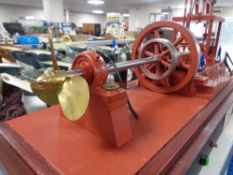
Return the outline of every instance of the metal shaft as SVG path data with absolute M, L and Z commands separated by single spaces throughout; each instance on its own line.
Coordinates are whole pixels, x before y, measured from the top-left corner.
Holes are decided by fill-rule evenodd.
M 110 74 L 111 73 L 116 71 L 120 71 L 125 70 L 130 68 L 139 66 L 147 64 L 156 63 L 157 60 L 159 60 L 155 57 L 149 57 L 141 59 L 140 59 L 128 61 L 117 63 L 116 62 L 115 66 L 111 64 L 109 64 L 108 63 L 107 68 Z M 83 74 L 82 70 L 76 70 L 74 71 L 69 71 L 69 75 L 72 76 L 82 76 Z
M 156 63 L 157 60 L 159 60 L 155 57 L 146 57 L 148 58 L 134 60 L 128 61 L 118 63 L 114 64 L 117 66 L 115 68 L 114 65 L 109 64 L 107 65 L 108 69 L 109 72 L 111 73 L 116 71 L 120 71 L 135 67 L 143 65 L 152 63 Z
M 110 74 L 111 73 L 116 71 L 120 71 L 128 69 L 134 67 L 141 66 L 147 64 L 156 63 L 158 60 L 159 59 L 155 56 L 151 56 L 153 57 L 148 57 L 146 58 L 133 60 L 121 62 L 114 64 L 117 66 L 115 67 L 114 65 L 110 64 L 107 65 L 107 68 Z M 76 70 L 74 71 L 70 71 L 67 73 L 71 76 L 82 76 L 83 74 L 82 70 Z M 179 56 L 181 56 L 189 55 L 191 53 L 188 51 L 184 51 L 186 52 L 178 53 Z
M 103 41 L 99 40 L 99 41 L 97 40 L 95 41 L 85 41 L 73 42 L 67 43 L 67 45 L 71 45 L 71 46 L 75 44 L 76 45 L 85 44 L 83 45 L 92 46 L 101 46 L 108 45 L 112 45 L 113 41 L 114 40 L 105 40 Z M 117 39 L 116 44 L 120 45 L 121 44 L 125 45 L 123 44 L 129 44 L 134 42 L 134 40 L 130 39 L 128 40 L 118 40 Z

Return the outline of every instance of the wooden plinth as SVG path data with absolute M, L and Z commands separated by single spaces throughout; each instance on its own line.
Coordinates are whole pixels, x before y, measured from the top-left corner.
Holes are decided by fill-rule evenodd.
M 202 147 L 201 146 L 210 136 L 214 131 L 218 124 L 224 119 L 224 115 L 233 101 L 233 83 L 231 82 L 220 88 L 219 93 L 209 92 L 208 96 L 199 93 L 191 97 L 184 97 L 176 95 L 168 95 L 153 93 L 143 88 L 139 88 L 128 90 L 128 95 L 135 109 L 138 113 L 140 118 L 137 120 L 132 120 L 133 136 L 133 140 L 122 147 L 116 148 L 111 146 L 102 138 L 84 129 L 60 116 L 60 111 L 59 106 L 57 106 L 0 124 L 0 160 L 8 171 L 11 169 L 11 174 L 18 174 L 12 169 L 13 165 L 18 165 L 15 167 L 28 174 L 67 174 L 74 175 L 81 174 L 90 175 L 98 174 L 105 175 L 154 174 L 182 174 L 186 172 L 191 165 L 193 160 Z M 193 144 L 197 144 L 201 147 L 196 146 L 192 147 Z M 202 136 L 198 143 L 195 141 Z M 185 160 L 182 164 L 179 160 Z M 205 127 L 209 127 L 207 132 Z M 204 137 L 202 132 L 205 131 Z

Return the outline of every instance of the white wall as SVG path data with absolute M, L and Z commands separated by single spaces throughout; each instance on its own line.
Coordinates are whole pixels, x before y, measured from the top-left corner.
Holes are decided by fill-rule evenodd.
M 144 28 L 147 25 L 149 24 L 149 19 L 150 13 L 157 13 L 161 11 L 161 7 L 158 5 L 141 5 L 139 6 L 133 6 L 129 8 L 129 15 L 130 13 L 129 22 L 129 31 L 137 31 L 139 27 L 140 28 Z
M 138 31 L 139 28 L 144 28 L 149 22 L 149 7 L 146 5 L 138 7 L 131 7 L 129 10 L 129 16 L 130 14 L 129 21 L 129 31 Z
M 172 16 L 175 17 L 180 17 L 184 16 L 184 9 L 178 8 L 174 8 L 176 9 L 172 9 Z
M 216 15 L 224 17 L 233 17 L 233 9 L 232 11 L 233 7 L 233 6 L 231 7 L 222 7 L 222 12 L 216 14 Z M 175 8 L 174 10 L 173 8 L 173 14 L 172 12 L 173 16 L 183 16 L 184 12 L 184 9 L 179 8 Z
M 223 9 L 221 13 L 217 14 L 224 17 L 233 17 L 233 9 L 232 11 L 233 7 L 233 6 L 229 6 L 231 7 L 225 7 L 221 9 Z
M 99 15 L 84 13 L 70 12 L 70 21 L 75 23 L 77 26 L 78 27 L 82 27 L 82 24 L 85 23 L 100 23 L 102 28 L 103 27 L 107 26 L 106 25 L 106 15 Z
M 43 0 L 44 13 L 45 17 L 48 22 L 55 22 L 57 23 L 64 22 L 64 14 L 63 10 L 64 10 L 63 4 L 63 0 Z
M 129 19 L 129 30 L 132 31 L 137 31 L 138 28 L 143 28 L 147 25 L 149 24 L 149 17 L 150 13 L 157 13 L 161 12 L 161 8 L 167 8 L 163 5 L 153 4 L 152 5 L 148 5 L 132 6 L 129 9 L 130 18 Z M 222 12 L 217 14 L 218 15 L 224 17 L 233 17 L 233 7 L 223 7 L 222 10 L 223 8 Z M 176 17 L 183 16 L 184 10 L 181 8 L 175 8 L 173 9 L 172 10 L 172 16 L 178 16 Z
M 33 16 L 38 19 L 44 19 L 44 16 L 43 9 L 38 8 L 26 7 L 17 6 L 9 5 L 4 5 L 0 4 L 0 22 L 11 22 L 15 17 L 26 16 Z
M 25 7 L 21 6 L 6 5 L 0 4 L 0 23 L 5 22 L 11 22 L 15 17 L 26 16 L 33 16 L 37 19 L 44 19 L 44 12 L 42 8 Z M 75 22 L 78 27 L 82 27 L 82 23 L 101 23 L 102 27 L 105 27 L 106 25 L 106 15 L 99 15 L 84 13 L 74 12 L 70 12 L 70 22 Z

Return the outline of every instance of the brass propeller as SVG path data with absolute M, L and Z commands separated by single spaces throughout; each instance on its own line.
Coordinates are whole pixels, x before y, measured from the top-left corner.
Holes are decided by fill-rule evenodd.
M 84 114 L 88 106 L 90 97 L 89 93 L 89 89 L 88 84 L 85 79 L 80 76 L 76 76 L 78 77 L 73 77 L 67 78 L 62 87 L 58 95 L 58 98 L 61 105 L 62 110 L 67 118 L 72 121 L 75 121 L 81 118 Z
M 31 83 L 31 87 L 34 93 L 43 101 L 48 105 L 54 105 L 59 104 L 58 95 L 59 92 L 66 78 L 67 74 L 65 71 L 53 71 L 44 74 L 39 77 L 36 82 Z
M 72 121 L 80 119 L 83 115 L 87 109 L 89 102 L 90 97 L 88 84 L 85 79 L 80 76 L 73 77 L 69 77 L 66 71 L 59 70 L 59 68 L 56 60 L 55 55 L 53 44 L 51 37 L 52 33 L 53 32 L 49 31 L 49 38 L 52 58 L 54 70 L 46 73 L 42 75 L 38 78 L 36 82 L 31 83 L 31 87 L 34 93 L 44 102 L 49 105 L 53 105 L 60 104 L 62 110 L 66 118 Z

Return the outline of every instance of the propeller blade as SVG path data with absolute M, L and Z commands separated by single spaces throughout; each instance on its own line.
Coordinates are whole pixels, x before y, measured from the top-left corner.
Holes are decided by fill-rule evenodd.
M 31 87 L 35 95 L 36 95 L 43 101 L 48 105 L 54 105 L 59 104 L 58 95 L 59 92 L 66 78 L 67 74 L 67 72 L 65 71 L 52 71 L 54 72 L 49 72 L 42 75 L 38 78 L 36 82 L 31 83 Z
M 31 83 L 31 87 L 33 91 L 34 94 L 44 102 L 48 105 L 52 106 L 53 105 L 59 104 L 59 101 L 57 95 L 58 88 L 57 86 L 53 84 L 43 83 Z
M 83 116 L 86 111 L 88 107 L 90 97 L 89 88 L 88 84 L 84 78 L 80 76 L 75 76 L 77 77 L 68 77 L 63 84 L 61 89 L 58 95 L 59 102 L 61 106 L 63 112 L 65 116 L 68 120 L 75 121 L 79 119 Z

